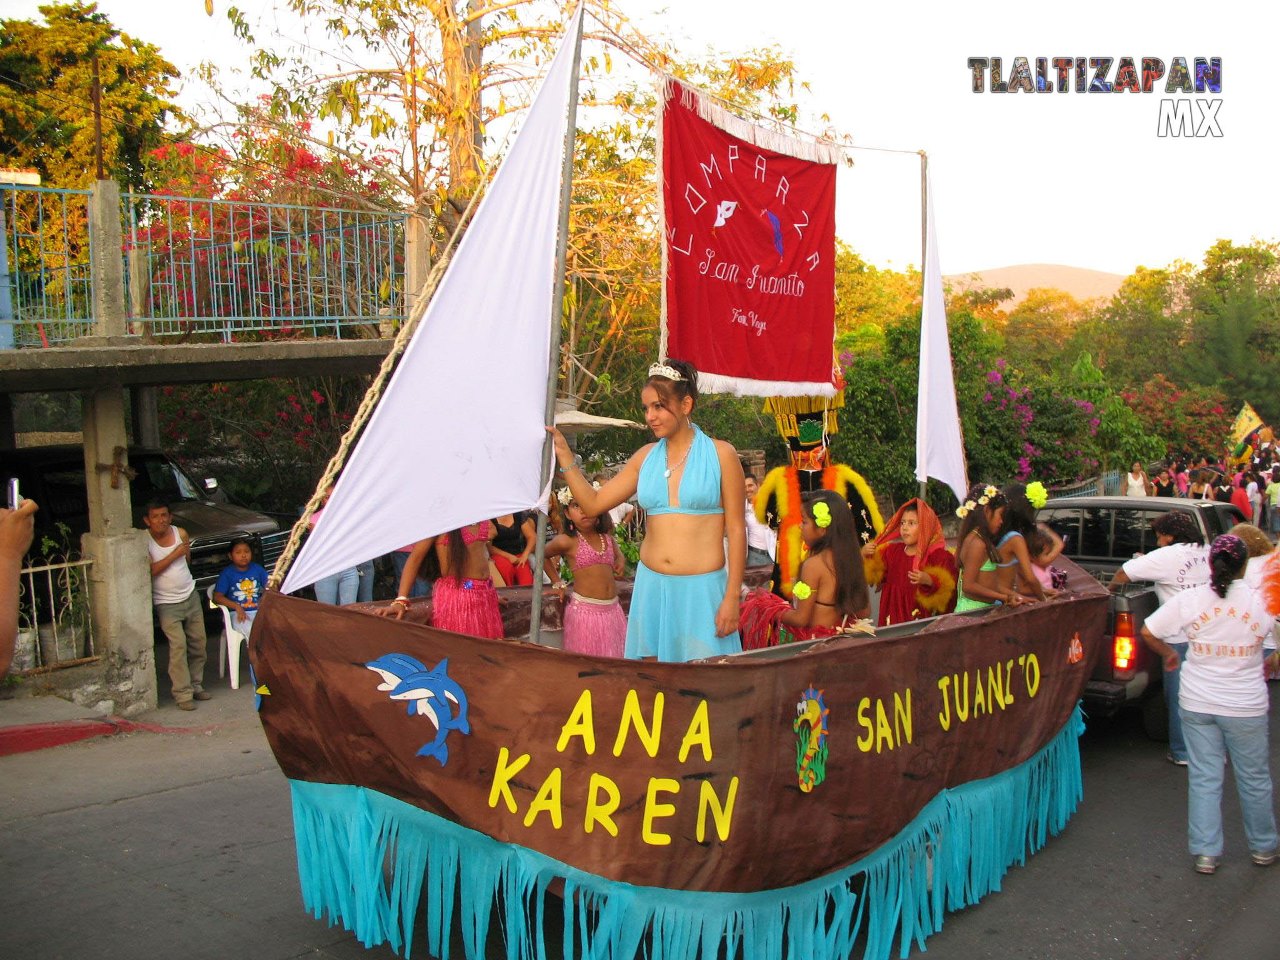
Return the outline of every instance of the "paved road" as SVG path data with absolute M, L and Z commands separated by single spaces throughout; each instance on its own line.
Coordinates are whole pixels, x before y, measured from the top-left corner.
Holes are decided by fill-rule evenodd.
M 247 687 L 233 693 L 219 684 L 214 699 L 190 715 L 168 706 L 144 719 L 187 731 L 117 735 L 0 759 L 0 958 L 19 960 L 161 957 L 279 960 L 302 957 L 390 960 L 388 948 L 366 950 L 343 931 L 312 919 L 302 911 L 296 878 L 287 787 L 266 746 Z M 1184 840 L 1185 773 L 1163 761 L 1163 749 L 1144 740 L 1136 723 L 1124 722 L 1088 732 L 1084 741 L 1086 801 L 1070 825 L 1025 867 L 1009 872 L 1003 891 L 948 919 L 942 932 L 928 941 L 927 960 L 1030 959 L 1042 960 L 1273 960 L 1280 954 L 1274 921 L 1280 899 L 1280 866 L 1266 870 L 1249 865 L 1234 801 L 1228 805 L 1228 850 L 1225 866 L 1211 879 L 1192 874 Z

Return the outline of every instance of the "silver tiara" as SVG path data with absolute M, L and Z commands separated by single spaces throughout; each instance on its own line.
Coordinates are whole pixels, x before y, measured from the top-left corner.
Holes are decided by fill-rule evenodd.
M 686 378 L 676 369 L 664 363 L 653 363 L 649 369 L 649 377 L 660 376 L 675 381 L 684 381 Z

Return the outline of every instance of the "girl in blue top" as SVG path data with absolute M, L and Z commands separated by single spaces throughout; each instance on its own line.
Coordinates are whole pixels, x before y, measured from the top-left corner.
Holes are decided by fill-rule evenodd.
M 738 633 L 740 594 L 746 554 L 745 516 L 740 506 L 745 496 L 744 475 L 734 446 L 708 437 L 690 420 L 697 399 L 696 370 L 687 362 L 670 360 L 653 366 L 641 396 L 646 421 L 657 440 L 639 449 L 619 472 L 597 491 L 575 466 L 573 454 L 563 436 L 551 427 L 559 467 L 576 501 L 588 515 L 598 515 L 638 494 L 639 505 L 647 512 L 646 536 L 641 548 L 628 619 L 626 657 L 684 661 L 736 652 L 742 649 Z

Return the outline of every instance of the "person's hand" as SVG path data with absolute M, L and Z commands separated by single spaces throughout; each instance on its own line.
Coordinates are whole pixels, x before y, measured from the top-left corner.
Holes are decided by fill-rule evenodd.
M 20 563 L 32 543 L 34 532 L 34 514 L 39 509 L 35 502 L 28 499 L 21 502 L 16 510 L 0 508 L 0 559 L 10 559 Z
M 1032 598 L 1028 598 L 1012 590 L 1010 593 L 1006 595 L 1005 602 L 1009 606 L 1017 606 L 1032 602 Z
M 875 555 L 876 551 L 875 543 L 869 542 L 862 547 L 861 552 L 862 556 L 869 559 Z
M 401 620 L 407 608 L 407 601 L 396 599 L 386 606 L 379 608 L 374 611 L 375 615 L 382 617 L 392 618 L 396 620 Z
M 242 604 L 236 603 L 236 621 L 243 623 L 248 619 L 247 614 Z
M 1181 657 L 1177 651 L 1171 649 L 1169 653 L 1164 658 L 1164 668 L 1165 672 L 1170 672 L 1177 671 L 1181 664 Z
M 920 587 L 929 588 L 935 584 L 930 574 L 922 570 L 912 570 L 907 573 L 907 577 L 910 582 Z
M 740 598 L 735 595 L 726 597 L 720 605 L 717 611 L 715 620 L 716 636 L 724 637 L 738 630 L 740 611 Z
M 562 433 L 556 427 L 545 427 L 552 436 L 554 453 L 557 463 L 562 469 L 566 469 L 574 464 L 574 455 Z

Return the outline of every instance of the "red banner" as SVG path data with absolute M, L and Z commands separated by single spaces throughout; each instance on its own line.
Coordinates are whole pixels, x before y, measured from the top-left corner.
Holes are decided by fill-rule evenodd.
M 831 394 L 834 326 L 834 212 L 836 172 L 835 162 L 816 162 L 812 157 L 831 153 L 820 145 L 799 142 L 769 130 L 752 127 L 675 82 L 669 82 L 663 117 L 663 197 L 665 224 L 665 294 L 666 356 L 689 360 L 698 368 L 703 390 L 762 395 Z M 805 160 L 791 153 L 810 154 Z

